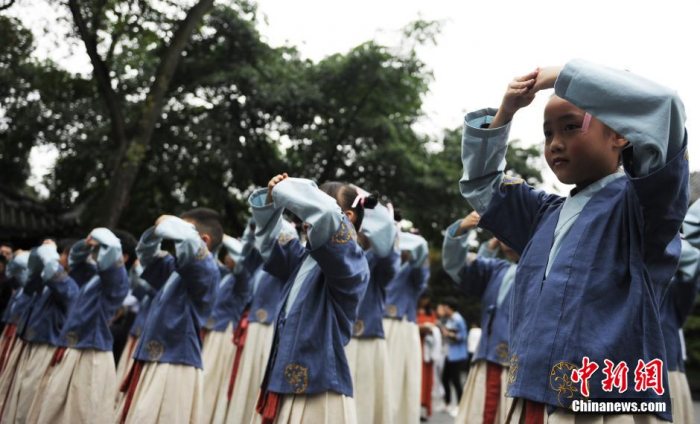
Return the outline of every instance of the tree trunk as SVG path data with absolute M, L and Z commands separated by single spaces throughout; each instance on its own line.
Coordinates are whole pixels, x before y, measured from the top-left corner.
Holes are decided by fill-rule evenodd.
M 163 53 L 148 94 L 143 103 L 141 115 L 136 126 L 135 135 L 124 143 L 118 143 L 115 156 L 114 166 L 109 184 L 103 195 L 99 196 L 94 208 L 90 225 L 116 227 L 124 210 L 128 206 L 130 192 L 136 181 L 140 169 L 147 152 L 151 145 L 153 132 L 166 100 L 166 95 L 173 75 L 177 67 L 180 57 L 188 42 L 190 37 L 205 15 L 212 9 L 214 0 L 199 0 L 188 12 L 186 17 L 177 28 L 170 43 Z M 91 58 L 94 68 L 105 64 L 100 60 L 93 60 L 93 54 Z M 106 98 L 107 106 L 111 111 L 115 105 Z M 88 46 L 85 37 L 81 36 Z M 69 0 L 73 3 L 77 0 Z

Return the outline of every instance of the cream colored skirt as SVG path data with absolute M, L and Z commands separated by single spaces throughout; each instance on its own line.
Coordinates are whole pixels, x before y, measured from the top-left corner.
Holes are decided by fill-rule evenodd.
M 126 419 L 126 423 L 143 424 L 168 423 L 173 424 L 190 423 L 194 424 L 201 423 L 202 410 L 202 371 L 192 366 L 166 363 L 146 362 L 143 368 Z M 120 422 L 125 401 L 123 398 L 115 415 L 116 422 Z
M 48 370 L 50 362 L 57 347 L 44 344 L 27 343 L 24 351 L 19 359 L 15 376 L 8 391 L 6 401 L 3 407 L 2 417 L 0 421 L 3 423 L 23 423 L 27 422 L 28 414 L 37 389 L 42 378 Z
M 230 323 L 224 332 L 212 331 L 208 332 L 204 340 L 202 353 L 203 369 L 203 408 L 202 423 L 220 423 L 224 421 L 228 404 L 228 388 L 230 380 L 231 370 L 236 348 L 233 342 L 233 334 L 232 323 Z
M 115 403 L 115 407 L 118 405 L 122 398 L 123 394 L 119 391 L 119 387 L 126 377 L 133 364 L 133 354 L 139 339 L 129 334 L 127 341 L 120 357 L 116 372 L 116 376 L 117 386 L 114 398 Z
M 670 394 L 672 402 L 673 422 L 681 424 L 686 423 L 695 423 L 693 400 L 692 400 L 688 381 L 685 373 L 678 371 L 669 371 Z
M 358 423 L 375 424 L 391 423 L 389 399 L 391 389 L 389 383 L 387 343 L 385 339 L 377 338 L 352 338 L 345 349 L 353 383 L 353 391 L 356 407 Z
M 486 398 L 487 362 L 483 359 L 471 364 L 467 380 L 465 383 L 462 397 L 459 404 L 458 413 L 455 423 L 477 423 L 482 422 Z M 501 393 L 496 418 L 496 423 L 504 423 L 506 419 L 508 411 L 512 402 L 512 398 L 505 396 L 507 385 L 508 367 L 503 367 L 501 374 Z
M 16 377 L 19 368 L 20 356 L 26 354 L 25 342 L 18 337 L 10 353 L 4 368 L 0 376 L 0 411 L 5 402 L 12 383 Z
M 274 326 L 252 322 L 247 329 L 246 341 L 241 356 L 238 372 L 231 399 L 228 406 L 225 422 L 230 424 L 247 423 L 256 415 L 255 408 L 259 391 L 268 361 L 274 334 Z M 230 378 L 233 363 L 230 363 L 227 375 Z
M 30 409 L 28 421 L 32 423 L 108 423 L 114 421 L 114 411 L 111 405 L 117 384 L 114 359 L 112 351 L 82 350 L 67 348 L 60 362 L 50 368 L 42 378 Z
M 419 330 L 416 324 L 406 320 L 384 319 L 383 324 L 387 343 L 388 355 L 391 359 L 389 363 L 390 400 L 391 420 L 395 423 L 417 423 L 420 419 L 420 400 L 422 367 L 421 360 L 421 346 Z
M 280 409 L 274 424 L 366 424 L 357 420 L 355 403 L 353 398 L 342 395 L 332 392 L 326 392 L 318 395 L 286 395 L 282 397 Z M 255 413 L 250 423 L 255 424 L 261 423 L 261 415 Z

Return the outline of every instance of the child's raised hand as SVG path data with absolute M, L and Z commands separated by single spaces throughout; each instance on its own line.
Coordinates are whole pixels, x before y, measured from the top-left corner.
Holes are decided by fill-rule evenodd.
M 288 174 L 287 173 L 283 173 L 275 176 L 269 181 L 268 186 L 268 191 L 266 200 L 266 204 L 268 204 L 272 203 L 272 192 L 275 186 L 282 181 L 288 178 Z
M 555 84 L 557 78 L 562 68 L 563 67 L 557 66 L 550 66 L 548 67 L 538 68 L 539 70 L 534 86 L 533 92 L 537 92 L 541 90 L 553 88 Z
M 539 69 L 537 69 L 527 74 L 515 78 L 509 83 L 505 94 L 504 95 L 501 106 L 499 110 L 511 116 L 515 114 L 519 109 L 528 106 L 534 99 L 536 90 L 532 90 L 538 77 Z
M 462 220 L 457 231 L 457 235 L 461 235 L 474 228 L 477 226 L 480 220 L 480 215 L 476 211 L 472 211 L 472 212 L 462 219 Z

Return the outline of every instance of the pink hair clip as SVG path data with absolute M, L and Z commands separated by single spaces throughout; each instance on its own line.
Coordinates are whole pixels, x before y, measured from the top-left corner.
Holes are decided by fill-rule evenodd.
M 365 199 L 371 195 L 370 193 L 356 186 L 355 187 L 355 188 L 358 194 L 357 195 L 353 202 L 351 207 L 354 208 L 359 204 L 363 206 L 364 206 L 364 203 Z
M 584 116 L 583 123 L 582 121 L 581 131 L 585 133 L 586 132 L 588 131 L 592 117 L 590 113 L 586 112 Z

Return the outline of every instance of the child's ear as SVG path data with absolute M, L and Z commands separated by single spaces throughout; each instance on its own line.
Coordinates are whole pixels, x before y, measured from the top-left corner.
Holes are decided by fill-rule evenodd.
M 616 132 L 613 131 L 611 135 L 611 137 L 613 142 L 613 146 L 617 149 L 621 150 L 625 147 L 627 146 L 628 142 L 624 137 Z
M 350 209 L 343 212 L 345 213 L 345 214 L 351 222 L 351 223 L 355 224 L 357 217 L 356 212 Z
M 205 233 L 201 233 L 200 236 L 207 246 L 207 248 L 211 250 L 212 245 L 211 247 L 210 245 L 211 241 L 211 237 L 210 235 Z

